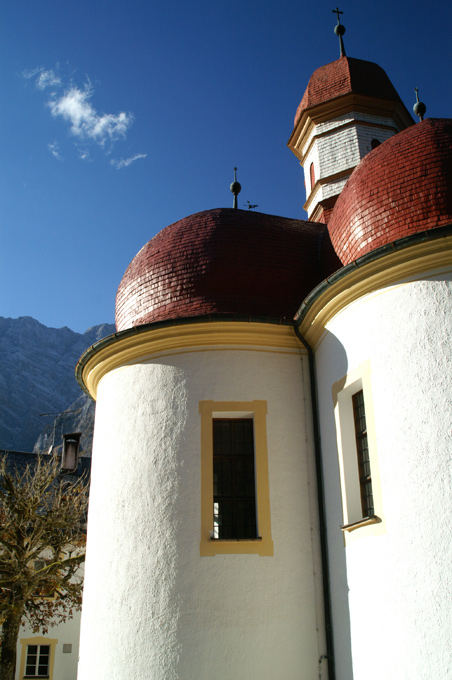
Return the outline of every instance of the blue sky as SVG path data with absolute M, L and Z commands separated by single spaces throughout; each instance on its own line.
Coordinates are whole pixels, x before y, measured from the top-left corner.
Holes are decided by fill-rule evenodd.
M 17 0 L 3 4 L 0 20 L 0 57 L 3 94 L 1 108 L 0 316 L 30 315 L 49 326 L 67 326 L 81 333 L 94 324 L 113 321 L 115 291 L 127 265 L 142 245 L 163 227 L 188 214 L 205 209 L 233 205 L 229 188 L 235 164 L 242 187 L 239 208 L 256 202 L 262 212 L 303 218 L 303 173 L 286 145 L 292 129 L 294 113 L 310 76 L 317 67 L 338 58 L 338 42 L 334 34 L 333 3 L 279 0 L 211 2 L 87 0 Z M 385 69 L 409 110 L 414 102 L 413 88 L 417 85 L 431 117 L 451 116 L 451 4 L 445 1 L 419 5 L 384 0 L 377 5 L 353 0 L 342 5 L 347 55 L 377 62 Z

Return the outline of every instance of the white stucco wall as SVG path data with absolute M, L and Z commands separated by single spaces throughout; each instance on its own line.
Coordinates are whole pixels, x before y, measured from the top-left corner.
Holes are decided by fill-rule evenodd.
M 103 377 L 99 385 L 94 439 L 79 679 L 107 678 L 111 680 L 234 680 L 260 678 L 267 680 L 316 680 L 327 677 L 324 660 L 323 611 L 320 577 L 317 514 L 307 368 L 306 360 L 295 354 L 224 349 L 220 351 L 197 351 L 145 361 L 116 369 Z M 200 400 L 249 401 L 258 399 L 268 401 L 267 427 L 273 556 L 243 555 L 200 556 Z
M 419 280 L 392 286 L 352 303 L 329 323 L 316 353 L 329 534 L 330 557 L 332 566 L 333 604 L 338 650 L 342 646 L 337 635 L 348 609 L 343 597 L 346 558 L 351 625 L 354 680 L 379 680 L 386 678 L 401 680 L 444 680 L 451 677 L 450 634 L 452 623 L 450 603 L 452 558 L 450 518 L 452 491 L 450 464 L 452 424 L 451 389 L 452 293 L 450 273 L 430 273 Z M 349 536 L 345 550 L 340 528 L 342 517 L 332 393 L 332 385 L 366 361 L 370 361 L 374 421 L 384 523 L 382 535 L 372 535 L 372 527 L 357 529 Z M 339 673 L 339 680 L 347 679 Z

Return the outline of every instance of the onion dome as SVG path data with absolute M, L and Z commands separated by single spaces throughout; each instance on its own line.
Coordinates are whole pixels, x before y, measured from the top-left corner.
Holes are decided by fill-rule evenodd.
M 408 128 L 387 140 L 369 153 L 355 169 L 342 192 L 338 198 L 328 224 L 331 240 L 337 254 L 344 265 L 381 246 L 422 231 L 429 230 L 452 223 L 452 119 L 427 119 L 422 122 Z
M 407 126 L 412 120 L 385 71 L 375 63 L 359 59 L 342 56 L 337 60 L 321 67 L 316 70 L 311 77 L 302 99 L 297 109 L 294 121 L 294 128 L 304 112 L 318 106 L 347 95 L 353 95 L 382 100 L 396 104 L 402 109 L 401 114 L 404 118 Z
M 209 315 L 263 318 L 267 320 L 290 320 L 307 293 L 340 265 L 331 245 L 325 225 L 234 209 L 215 209 L 194 214 L 166 227 L 143 247 L 131 262 L 119 286 L 116 299 L 116 323 L 118 331 L 149 323 Z

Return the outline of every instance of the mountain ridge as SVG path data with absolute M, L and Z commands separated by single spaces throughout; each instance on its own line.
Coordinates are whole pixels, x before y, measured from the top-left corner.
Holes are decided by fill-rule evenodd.
M 90 327 L 83 333 L 79 333 L 66 326 L 59 328 L 48 327 L 29 315 L 16 318 L 0 317 L 0 448 L 12 450 L 43 450 L 52 444 L 61 444 L 61 427 L 66 431 L 81 431 L 81 427 L 91 429 L 94 415 L 94 404 L 89 406 L 90 398 L 83 394 L 75 379 L 74 368 L 79 356 L 92 344 L 115 331 L 115 325 L 105 323 Z M 90 453 L 92 433 L 82 435 L 82 447 L 86 454 Z M 71 418 L 59 414 L 74 407 L 80 411 Z M 53 416 L 43 416 L 40 414 L 58 414 L 55 423 Z M 49 443 L 52 436 L 55 441 Z

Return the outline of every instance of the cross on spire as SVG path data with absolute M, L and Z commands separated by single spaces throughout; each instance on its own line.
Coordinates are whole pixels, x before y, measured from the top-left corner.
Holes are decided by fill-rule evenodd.
M 340 24 L 340 19 L 339 15 L 344 13 L 342 12 L 344 11 L 340 11 L 339 8 L 335 8 L 337 9 L 333 9 L 332 12 L 337 14 L 337 23 Z
M 346 56 L 346 54 L 342 35 L 343 36 L 345 32 L 345 28 L 340 22 L 340 15 L 344 13 L 338 7 L 331 11 L 337 15 L 337 23 L 334 29 L 335 34 L 339 37 L 340 47 L 340 57 Z

